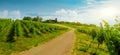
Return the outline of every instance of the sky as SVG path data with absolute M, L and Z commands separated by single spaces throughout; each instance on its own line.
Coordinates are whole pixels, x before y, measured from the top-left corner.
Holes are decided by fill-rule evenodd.
M 33 17 L 35 16 L 39 16 L 43 18 L 43 20 L 49 19 L 53 19 L 58 18 L 59 21 L 65 21 L 78 22 L 92 24 L 99 24 L 102 19 L 106 20 L 107 21 L 111 24 L 115 23 L 114 20 L 115 17 L 116 19 L 116 16 L 120 17 L 120 5 L 119 7 L 120 3 L 120 0 L 0 0 L 0 17 L 3 18 L 10 18 L 14 20 L 17 19 L 21 19 L 25 16 L 29 16 Z

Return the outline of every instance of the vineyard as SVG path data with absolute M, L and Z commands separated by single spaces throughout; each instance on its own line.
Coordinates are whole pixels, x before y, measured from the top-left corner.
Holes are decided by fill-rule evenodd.
M 22 51 L 26 50 L 39 45 L 41 43 L 43 43 L 51 39 L 56 38 L 54 37 L 60 34 L 63 33 L 69 29 L 62 27 L 49 24 L 45 23 L 37 22 L 33 21 L 21 20 L 14 20 L 16 21 L 9 19 L 0 19 L 0 55 L 10 55 L 11 53 L 16 52 L 16 53 Z
M 100 26 L 98 26 L 90 24 L 72 23 L 67 23 L 69 22 L 63 23 L 61 24 L 71 27 L 75 29 L 76 39 L 76 40 L 72 54 L 75 55 L 120 55 L 120 21 L 116 19 L 115 21 L 117 22 L 112 26 L 107 22 L 104 20 L 102 20 L 101 24 L 100 22 Z
M 76 28 L 76 41 L 74 50 L 73 54 L 76 55 L 90 55 L 88 54 L 93 55 L 119 55 L 120 53 L 120 31 L 119 26 L 120 28 L 119 24 L 120 24 L 118 20 L 115 22 L 117 23 L 112 26 L 109 25 L 108 22 L 107 23 L 104 19 L 103 22 L 104 23 L 100 23 L 100 27 L 94 26 L 95 27 L 91 26 L 80 26 Z
M 10 55 L 12 53 L 18 53 L 22 51 L 30 49 L 30 48 L 38 46 L 38 45 L 50 40 L 63 33 L 67 31 L 68 31 L 68 27 L 74 28 L 75 30 L 76 37 L 76 41 L 74 45 L 74 48 L 72 54 L 75 55 L 119 55 L 120 53 L 120 20 L 119 22 L 116 18 L 116 24 L 112 25 L 114 26 L 109 25 L 109 23 L 104 20 L 100 23 L 100 26 L 97 26 L 93 24 L 86 24 L 67 22 L 60 22 L 53 25 L 54 24 L 49 23 L 45 23 L 29 20 L 18 20 L 4 19 L 0 19 L 0 55 Z M 61 24 L 64 26 L 67 26 L 67 28 L 58 25 Z

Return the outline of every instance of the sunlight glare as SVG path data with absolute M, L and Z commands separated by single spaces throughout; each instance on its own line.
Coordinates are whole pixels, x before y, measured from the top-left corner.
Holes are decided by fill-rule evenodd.
M 114 7 L 107 7 L 109 8 L 104 8 L 100 10 L 101 15 L 104 16 L 110 17 L 117 16 L 118 12 L 118 9 Z

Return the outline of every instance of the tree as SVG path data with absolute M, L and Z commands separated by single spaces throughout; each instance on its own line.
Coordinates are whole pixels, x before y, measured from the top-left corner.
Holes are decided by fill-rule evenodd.
M 55 23 L 57 23 L 57 18 L 55 18 Z
M 42 22 L 42 19 L 44 18 L 40 17 L 39 20 L 39 22 Z
M 26 16 L 22 19 L 25 20 L 31 20 L 33 19 L 29 16 Z
M 33 21 L 39 21 L 39 16 L 35 17 L 34 16 Z
M 35 18 L 34 16 L 33 21 L 37 21 L 42 22 L 42 18 L 38 16 L 36 17 Z

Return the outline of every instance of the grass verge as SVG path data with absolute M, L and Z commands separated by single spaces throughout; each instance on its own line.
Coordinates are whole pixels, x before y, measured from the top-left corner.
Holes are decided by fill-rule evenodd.
M 109 53 L 105 44 L 104 42 L 102 45 L 99 46 L 101 47 L 97 48 L 98 43 L 97 40 L 95 40 L 93 41 L 91 37 L 88 35 L 83 33 L 77 32 L 79 31 L 75 31 L 76 37 L 76 41 L 74 45 L 74 49 L 73 50 L 72 55 L 109 55 Z

